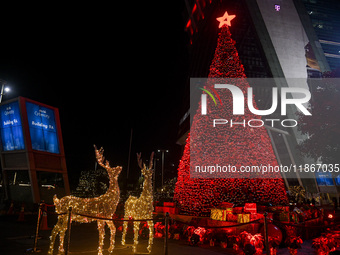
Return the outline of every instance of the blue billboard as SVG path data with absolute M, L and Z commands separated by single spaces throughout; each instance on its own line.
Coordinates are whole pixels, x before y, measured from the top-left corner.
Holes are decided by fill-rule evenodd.
M 316 179 L 319 186 L 333 186 L 334 184 L 332 176 L 332 174 L 328 172 L 324 172 L 326 173 L 315 173 Z
M 337 175 L 335 179 L 334 179 L 337 186 L 340 186 L 340 175 L 338 175 L 338 177 Z
M 19 103 L 17 102 L 13 102 L 8 104 L 0 106 L 0 112 L 1 124 L 0 126 L 2 147 L 3 151 L 24 150 L 25 148 L 24 138 L 23 134 L 22 125 L 20 114 Z
M 26 102 L 27 115 L 29 127 L 32 146 L 32 149 L 42 151 L 53 153 L 59 153 L 59 145 L 56 127 L 55 115 L 53 109 L 47 108 L 34 103 Z

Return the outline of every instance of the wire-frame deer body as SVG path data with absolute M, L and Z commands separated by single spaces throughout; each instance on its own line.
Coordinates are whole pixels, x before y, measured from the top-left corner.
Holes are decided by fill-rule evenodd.
M 66 229 L 67 231 L 68 216 L 67 211 L 70 206 L 72 209 L 72 213 L 71 222 L 74 221 L 82 223 L 88 223 L 93 221 L 97 221 L 99 236 L 98 254 L 102 255 L 105 233 L 105 222 L 108 226 L 111 234 L 110 239 L 110 245 L 108 250 L 110 253 L 113 251 L 115 242 L 116 227 L 111 220 L 104 220 L 93 218 L 94 217 L 111 219 L 115 212 L 120 198 L 120 190 L 118 184 L 118 177 L 122 169 L 120 166 L 115 167 L 111 167 L 107 159 L 104 164 L 103 148 L 98 150 L 94 145 L 97 162 L 101 166 L 107 171 L 109 178 L 109 187 L 106 193 L 98 197 L 92 198 L 81 198 L 73 196 L 66 196 L 60 199 L 58 199 L 55 194 L 53 199 L 55 206 L 55 211 L 59 214 L 57 223 L 54 227 L 51 234 L 51 240 L 48 254 L 53 254 L 55 239 L 58 233 L 60 238 L 59 247 L 59 252 L 64 253 L 64 248 L 63 246 Z M 82 215 L 93 216 L 91 217 L 82 216 Z
M 144 176 L 143 189 L 139 198 L 134 196 L 130 196 L 125 203 L 125 212 L 124 219 L 126 220 L 130 218 L 137 220 L 148 219 L 152 219 L 153 215 L 153 201 L 152 178 L 153 172 L 152 168 L 153 164 L 153 152 L 150 158 L 149 167 L 147 168 L 145 164 L 142 165 L 141 155 L 140 152 L 137 156 L 138 165 L 141 169 L 142 175 Z M 147 222 L 149 229 L 149 239 L 147 249 L 150 253 L 152 248 L 154 231 L 154 225 L 153 220 L 148 220 Z M 133 252 L 135 253 L 137 249 L 139 228 L 141 221 L 134 221 L 134 237 Z M 125 239 L 128 225 L 128 221 L 124 221 L 123 228 L 122 241 L 122 245 L 125 245 Z

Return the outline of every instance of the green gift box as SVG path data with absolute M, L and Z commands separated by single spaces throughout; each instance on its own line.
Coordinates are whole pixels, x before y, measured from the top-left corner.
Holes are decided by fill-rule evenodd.
M 288 212 L 283 212 L 279 214 L 279 220 L 283 222 L 289 222 L 290 220 L 290 213 Z

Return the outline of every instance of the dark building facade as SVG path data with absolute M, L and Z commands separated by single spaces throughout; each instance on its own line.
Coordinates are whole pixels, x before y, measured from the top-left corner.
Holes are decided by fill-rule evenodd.
M 320 46 L 323 50 L 331 70 L 335 70 L 340 68 L 340 6 L 340 2 L 336 0 L 303 0 L 304 7 L 310 18 L 310 20 L 319 40 Z

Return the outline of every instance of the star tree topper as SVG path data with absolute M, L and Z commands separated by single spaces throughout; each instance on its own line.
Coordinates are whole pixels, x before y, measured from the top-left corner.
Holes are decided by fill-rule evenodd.
M 219 24 L 219 28 L 220 28 L 224 25 L 231 26 L 231 25 L 230 21 L 236 17 L 236 15 L 228 15 L 227 10 L 222 17 L 217 18 L 217 19 L 220 23 Z

